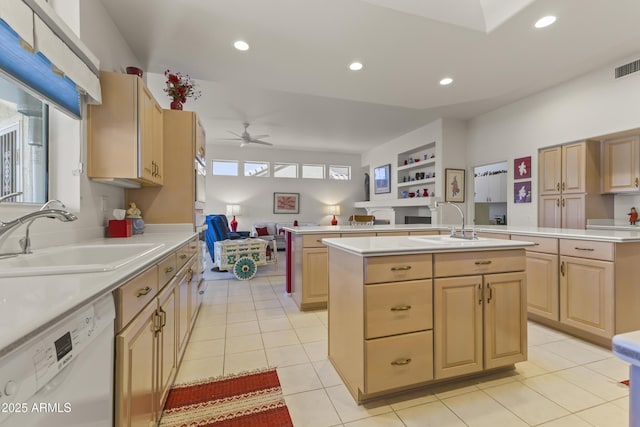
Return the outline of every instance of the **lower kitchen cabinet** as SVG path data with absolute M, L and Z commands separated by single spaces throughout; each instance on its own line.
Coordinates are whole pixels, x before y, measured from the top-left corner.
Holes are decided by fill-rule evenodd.
M 565 324 L 593 334 L 607 338 L 613 337 L 614 333 L 614 266 L 613 262 L 565 256 L 560 256 L 560 298 L 562 302 L 560 306 L 560 321 Z
M 177 355 L 178 309 L 178 291 L 177 282 L 174 278 L 164 289 L 158 296 L 158 306 L 159 322 L 156 338 L 158 342 L 158 391 L 159 395 L 158 398 L 160 402 L 165 402 L 170 388 L 177 373 L 178 361 Z M 162 410 L 161 406 L 158 410 L 158 419 Z
M 531 251 L 527 251 L 527 302 L 528 312 L 556 321 L 559 320 L 559 310 L 558 299 L 559 295 L 558 274 L 558 255 Z

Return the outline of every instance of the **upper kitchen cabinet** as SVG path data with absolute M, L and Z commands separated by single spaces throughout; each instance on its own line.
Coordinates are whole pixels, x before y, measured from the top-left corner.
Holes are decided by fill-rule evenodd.
M 539 185 L 540 189 L 539 212 L 539 226 L 543 227 L 566 228 L 586 228 L 586 219 L 605 219 L 613 217 L 613 200 L 611 196 L 600 194 L 600 147 L 598 141 L 588 140 L 539 150 Z
M 162 186 L 127 189 L 125 193 L 125 203 L 135 202 L 137 206 L 144 214 L 145 222 L 150 224 L 161 223 L 184 223 L 195 224 L 200 222 L 196 217 L 201 214 L 204 207 L 204 176 L 201 172 L 204 168 L 205 146 L 205 132 L 195 112 L 172 110 L 163 110 L 163 132 L 164 150 L 163 157 L 167 159 L 164 169 Z
M 602 193 L 616 193 L 639 192 L 640 166 L 640 137 L 636 135 L 614 139 L 606 140 L 602 142 L 603 163 L 602 161 Z
M 100 76 L 102 91 L 102 105 L 89 105 L 88 112 L 88 175 L 91 179 L 114 183 L 131 181 L 144 185 L 163 185 L 163 111 L 139 76 L 102 71 Z

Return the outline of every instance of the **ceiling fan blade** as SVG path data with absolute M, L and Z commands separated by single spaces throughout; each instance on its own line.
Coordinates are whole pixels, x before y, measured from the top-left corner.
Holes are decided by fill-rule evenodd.
M 244 139 L 240 138 L 216 138 L 217 141 L 241 141 Z
M 273 146 L 273 144 L 268 142 L 263 141 L 255 139 L 251 139 L 250 142 L 253 143 L 261 144 L 271 146 Z
M 228 132 L 236 136 L 241 138 L 242 136 L 242 135 L 232 131 L 228 130 Z
M 251 139 L 254 139 L 259 140 L 263 138 L 269 137 L 269 135 L 265 134 L 263 135 L 251 135 Z

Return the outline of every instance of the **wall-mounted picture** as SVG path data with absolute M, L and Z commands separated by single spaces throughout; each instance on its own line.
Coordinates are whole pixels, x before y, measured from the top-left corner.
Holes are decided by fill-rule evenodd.
M 390 180 L 390 170 L 391 164 L 386 165 L 374 168 L 374 193 L 376 194 L 391 193 Z
M 465 202 L 465 169 L 447 169 L 445 171 L 445 201 L 454 202 Z
M 514 203 L 531 203 L 531 181 L 526 181 L 522 182 L 514 182 Z
M 514 159 L 514 180 L 529 178 L 531 178 L 531 156 Z
M 282 193 L 274 192 L 273 211 L 274 214 L 299 214 L 299 205 L 300 193 Z

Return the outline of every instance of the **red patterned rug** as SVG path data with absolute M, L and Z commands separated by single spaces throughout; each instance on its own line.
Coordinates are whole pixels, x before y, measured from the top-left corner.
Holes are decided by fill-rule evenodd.
M 184 384 L 174 385 L 169 393 L 161 420 L 159 425 L 165 427 L 202 427 L 206 426 L 225 427 L 285 427 L 293 425 L 281 391 L 279 380 L 275 368 L 242 374 Z

